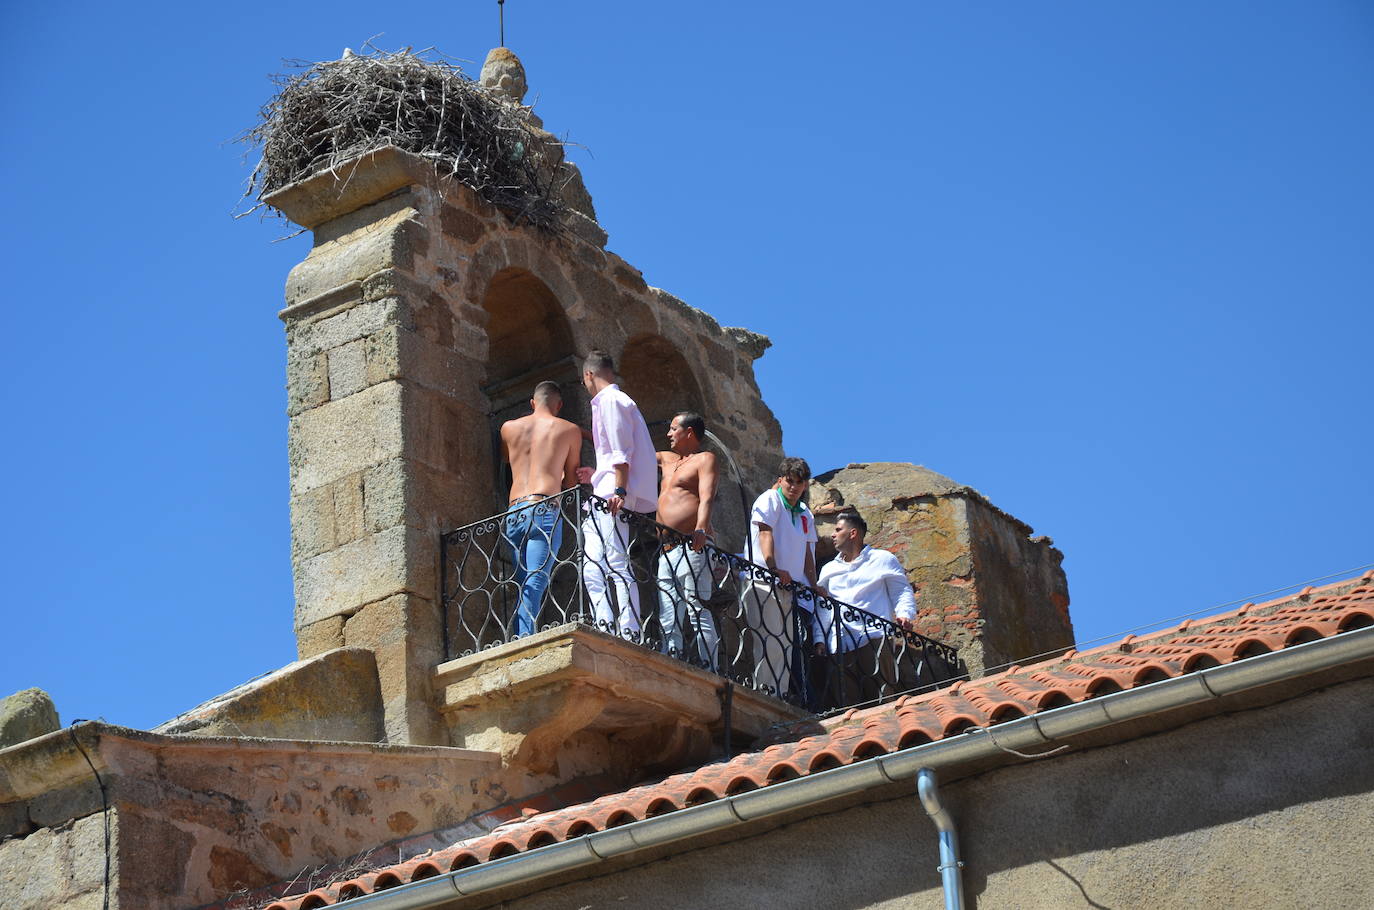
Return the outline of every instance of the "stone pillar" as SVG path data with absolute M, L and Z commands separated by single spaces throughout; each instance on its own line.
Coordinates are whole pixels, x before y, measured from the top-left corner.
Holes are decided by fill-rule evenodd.
M 433 669 L 443 658 L 438 576 L 440 532 L 475 517 L 470 503 L 489 501 L 490 454 L 486 415 L 470 371 L 485 357 L 484 338 L 455 333 L 454 307 L 440 296 L 424 261 L 432 239 L 419 185 L 426 177 L 406 155 L 383 153 L 367 156 L 346 175 L 321 174 L 273 194 L 270 203 L 315 233 L 314 249 L 289 275 L 282 318 L 286 325 L 292 541 L 298 647 L 301 658 L 341 646 L 369 648 L 377 657 L 387 740 L 423 744 L 447 743 L 428 684 Z
M 920 466 L 895 463 L 854 464 L 815 477 L 810 495 L 822 540 L 821 559 L 834 556 L 827 538 L 836 514 L 846 507 L 856 508 L 869 525 L 868 544 L 892 551 L 903 564 L 919 598 L 918 632 L 955 646 L 972 676 L 982 676 L 986 669 L 1064 650 L 1073 645 L 1067 581 L 1061 566 L 1063 555 L 1046 536 L 1035 537 L 1030 526 L 997 508 L 975 490 Z

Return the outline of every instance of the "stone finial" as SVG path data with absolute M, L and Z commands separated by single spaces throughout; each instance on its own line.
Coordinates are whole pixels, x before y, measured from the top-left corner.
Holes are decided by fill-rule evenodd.
M 41 689 L 30 688 L 0 700 L 0 748 L 5 748 L 60 729 L 59 716 L 49 695 Z
M 526 74 L 522 63 L 513 51 L 505 47 L 496 47 L 489 52 L 480 72 L 480 84 L 497 94 L 505 97 L 518 104 L 522 103 L 527 90 Z

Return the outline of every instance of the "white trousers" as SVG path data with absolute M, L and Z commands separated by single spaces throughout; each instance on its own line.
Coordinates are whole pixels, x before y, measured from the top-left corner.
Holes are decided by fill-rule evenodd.
M 592 508 L 582 522 L 583 554 L 582 577 L 593 608 L 595 619 L 604 629 L 614 629 L 623 634 L 638 633 L 640 628 L 639 591 L 630 569 L 628 554 L 629 525 L 608 513 Z M 612 588 L 619 607 L 618 611 L 611 599 Z
M 766 582 L 744 580 L 739 590 L 747 627 L 746 634 L 752 641 L 752 648 L 755 661 L 754 682 L 756 686 L 773 689 L 779 697 L 786 697 L 792 690 L 792 665 L 794 648 L 792 624 L 794 597 L 791 592 L 779 590 Z
M 664 652 L 685 659 L 696 659 L 713 671 L 717 670 L 716 659 L 719 638 L 712 615 L 706 604 L 712 594 L 712 581 L 705 551 L 693 551 L 689 544 L 682 543 L 660 553 L 658 568 L 659 621 L 662 631 Z M 685 629 L 689 625 L 693 633 L 695 652 L 689 658 L 685 645 Z

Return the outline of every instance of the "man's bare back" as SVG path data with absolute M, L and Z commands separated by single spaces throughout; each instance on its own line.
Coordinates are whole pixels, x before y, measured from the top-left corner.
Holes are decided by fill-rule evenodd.
M 581 435 L 577 425 L 537 409 L 533 414 L 505 422 L 500 431 L 504 457 L 512 467 L 511 503 L 537 496 L 550 496 L 577 484 L 576 471 L 580 461 Z

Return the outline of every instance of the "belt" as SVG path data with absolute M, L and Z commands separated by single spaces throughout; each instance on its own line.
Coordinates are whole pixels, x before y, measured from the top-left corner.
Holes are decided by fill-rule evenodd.
M 677 547 L 681 545 L 686 545 L 690 544 L 691 534 L 687 534 L 688 541 L 676 540 L 667 541 L 661 544 L 661 551 L 665 553 L 669 552 Z
M 558 494 L 553 494 L 533 493 L 510 501 L 508 506 L 515 506 L 515 505 L 537 499 L 545 499 Z

